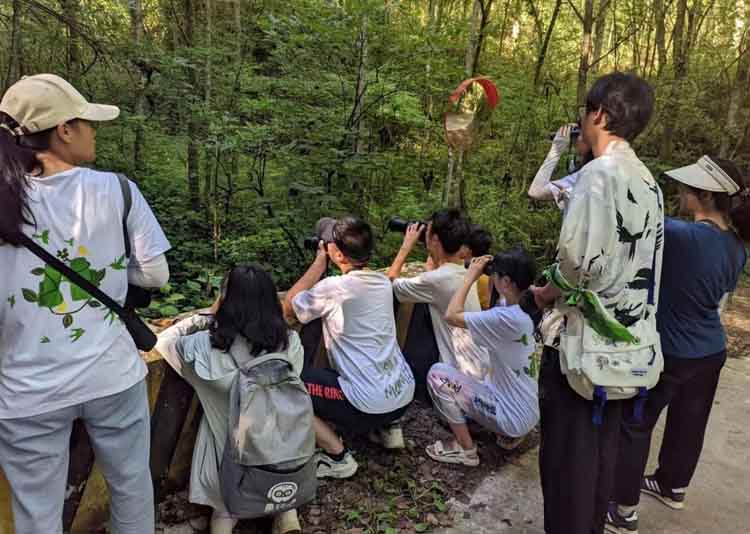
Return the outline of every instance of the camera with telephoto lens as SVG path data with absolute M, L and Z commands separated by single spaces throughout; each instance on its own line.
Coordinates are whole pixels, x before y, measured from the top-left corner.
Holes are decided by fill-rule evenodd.
M 407 220 L 396 216 L 391 218 L 388 222 L 387 227 L 389 231 L 403 233 L 401 234 L 406 234 L 409 226 L 413 224 L 419 224 L 426 227 L 427 223 L 423 221 L 413 220 Z M 425 245 L 426 241 L 426 230 L 422 232 L 420 238 L 420 242 Z
M 333 218 L 329 217 L 324 217 L 317 221 L 315 228 L 315 235 L 304 239 L 303 242 L 303 246 L 305 249 L 313 252 L 318 250 L 320 241 L 322 241 L 327 244 L 334 241 L 333 233 L 333 229 L 337 221 Z

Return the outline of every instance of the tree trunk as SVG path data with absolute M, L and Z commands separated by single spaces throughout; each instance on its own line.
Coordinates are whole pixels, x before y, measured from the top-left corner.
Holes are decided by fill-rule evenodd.
M 658 60 L 657 75 L 661 75 L 662 72 L 667 63 L 667 55 L 665 39 L 665 18 L 666 14 L 664 4 L 664 0 L 654 0 L 653 9 L 654 9 L 655 25 L 655 43 Z
M 8 68 L 5 80 L 3 92 L 9 87 L 23 76 L 23 62 L 21 30 L 22 11 L 21 0 L 13 0 L 13 6 L 12 21 Z
M 484 40 L 486 27 L 489 23 L 490 11 L 492 6 L 493 0 L 475 0 L 470 23 L 470 34 L 465 56 L 465 74 L 467 78 L 474 77 L 479 69 L 479 61 Z
M 562 0 L 556 0 L 555 6 L 541 46 L 539 52 L 535 68 L 534 85 L 538 86 L 541 80 L 541 74 L 549 45 L 553 32 L 562 4 Z
M 671 161 L 673 150 L 673 141 L 675 126 L 678 119 L 679 111 L 678 97 L 681 84 L 687 72 L 686 57 L 686 45 L 684 36 L 687 0 L 678 0 L 676 16 L 673 33 L 673 51 L 674 73 L 670 96 L 666 106 L 665 123 L 660 152 L 660 158 L 664 161 Z
M 736 149 L 731 146 L 742 137 L 742 103 L 746 102 L 745 114 L 750 117 L 750 81 L 750 35 L 746 34 L 744 39 L 740 40 L 737 45 L 737 49 L 740 56 L 737 63 L 736 76 L 732 88 L 727 113 L 726 130 L 722 139 L 719 155 L 723 158 L 734 158 Z M 746 19 L 744 23 L 745 28 L 750 27 L 750 3 L 746 0 L 745 5 Z
M 602 55 L 602 50 L 607 27 L 607 14 L 609 2 L 605 2 L 605 4 L 600 10 L 596 17 L 594 25 L 593 54 L 593 59 L 594 63 L 591 67 L 592 74 L 597 74 L 601 65 L 601 61 L 599 61 Z
M 582 106 L 586 98 L 587 79 L 589 67 L 591 62 L 592 44 L 593 11 L 594 9 L 593 0 L 585 0 L 585 9 L 582 23 L 583 29 L 578 76 L 577 95 L 577 103 Z
M 352 114 L 353 121 L 352 128 L 354 135 L 353 149 L 356 154 L 363 154 L 365 151 L 365 134 L 364 103 L 367 86 L 368 35 L 368 20 L 365 13 L 362 18 L 361 27 L 358 39 L 359 61 L 354 107 Z
M 81 70 L 80 38 L 76 27 L 79 20 L 79 13 L 80 9 L 79 0 L 60 0 L 61 12 L 70 23 L 67 25 L 68 39 L 66 45 L 66 79 L 74 86 L 78 85 Z
M 200 163 L 199 130 L 199 125 L 197 121 L 195 110 L 190 110 L 187 132 L 188 141 L 187 152 L 187 177 L 190 203 L 193 210 L 198 210 L 200 206 L 200 174 L 199 167 Z M 193 0 L 183 0 L 184 26 L 184 33 L 185 47 L 193 48 L 195 28 L 195 6 Z M 194 94 L 198 88 L 196 69 L 193 66 L 186 67 L 189 84 Z
M 131 21 L 131 35 L 136 51 L 134 59 L 136 70 L 136 81 L 134 113 L 137 121 L 134 130 L 133 163 L 137 176 L 144 170 L 143 152 L 145 132 L 143 121 L 145 120 L 146 106 L 145 90 L 147 82 L 147 75 L 144 68 L 141 52 L 143 44 L 143 13 L 141 0 L 129 0 L 128 3 Z

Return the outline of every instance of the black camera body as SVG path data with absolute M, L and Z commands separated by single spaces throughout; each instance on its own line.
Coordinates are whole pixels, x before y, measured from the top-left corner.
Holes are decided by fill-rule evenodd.
M 426 221 L 411 220 L 407 220 L 400 217 L 394 216 L 388 221 L 387 226 L 388 230 L 393 232 L 397 232 L 402 234 L 406 233 L 409 226 L 413 224 L 418 224 L 422 225 L 426 227 L 427 225 Z M 420 242 L 425 245 L 426 242 L 426 230 L 420 235 Z

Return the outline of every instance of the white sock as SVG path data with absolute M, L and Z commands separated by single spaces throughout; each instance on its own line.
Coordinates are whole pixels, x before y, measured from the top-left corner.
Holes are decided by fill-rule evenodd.
M 684 488 L 677 488 L 672 490 L 673 493 L 677 493 L 684 494 L 686 491 L 687 487 L 682 487 Z

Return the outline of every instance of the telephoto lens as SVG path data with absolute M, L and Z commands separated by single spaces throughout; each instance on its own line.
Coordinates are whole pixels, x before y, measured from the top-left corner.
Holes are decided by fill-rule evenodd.
M 326 243 L 330 243 L 334 241 L 333 234 L 333 229 L 337 222 L 336 219 L 329 217 L 323 217 L 317 221 L 315 228 L 315 236 L 304 238 L 303 245 L 306 250 L 317 251 L 319 246 L 319 242 L 323 241 Z
M 394 216 L 388 222 L 387 227 L 389 231 L 405 234 L 408 228 L 412 224 L 418 224 L 426 226 L 426 222 L 414 220 L 410 221 L 400 217 Z M 422 233 L 420 237 L 420 242 L 424 244 L 426 241 L 426 228 Z

